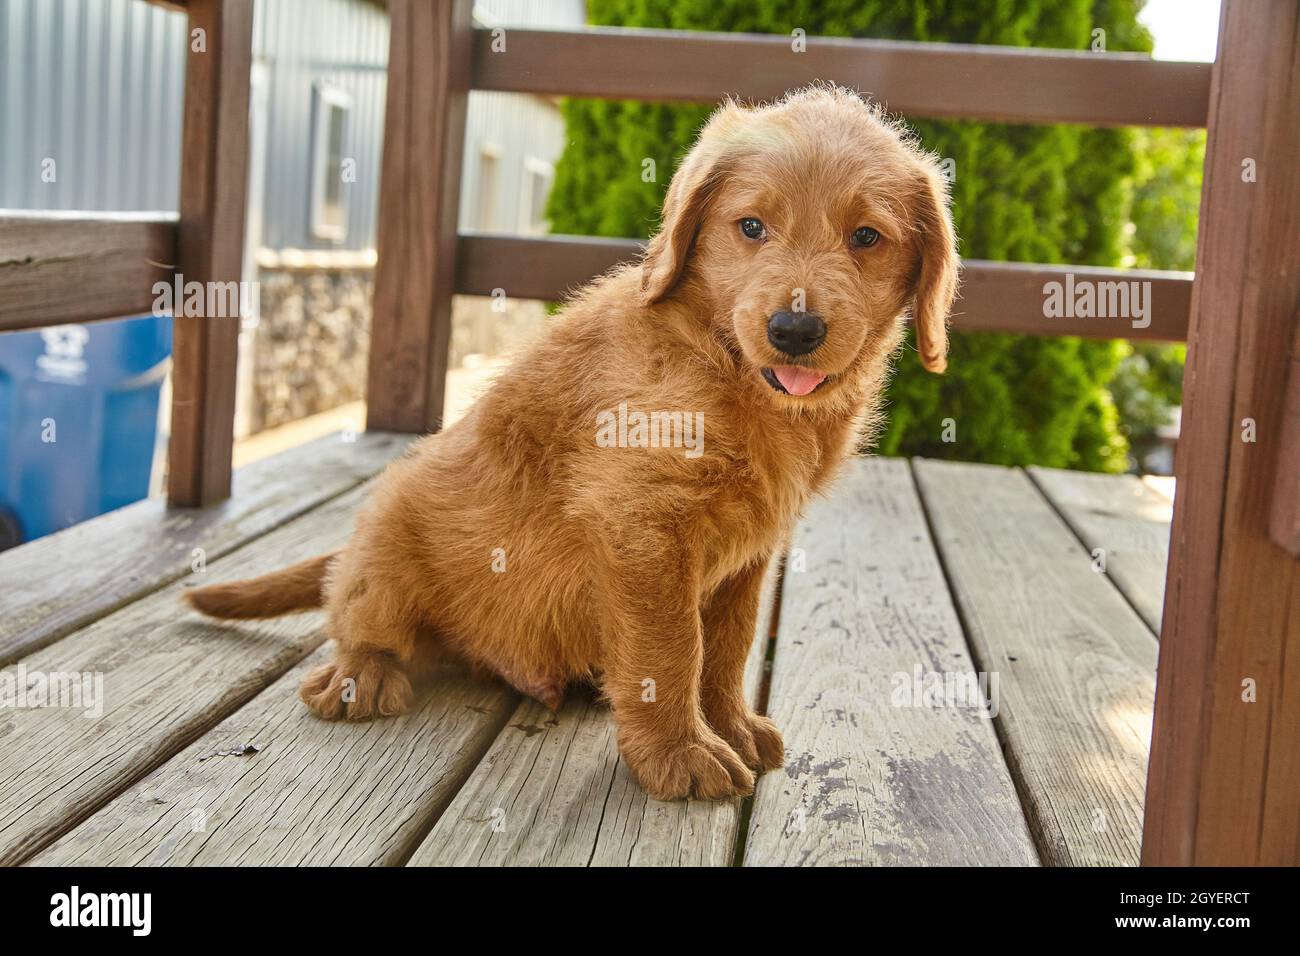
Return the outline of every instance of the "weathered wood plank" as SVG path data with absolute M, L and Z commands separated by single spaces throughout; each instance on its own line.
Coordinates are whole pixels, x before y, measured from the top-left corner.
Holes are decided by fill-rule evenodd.
M 815 80 L 832 81 L 864 91 L 902 115 L 1018 123 L 1085 123 L 1091 125 L 1205 126 L 1210 76 L 1209 64 L 1160 62 L 1140 54 L 816 37 L 806 37 L 804 48 L 796 51 L 791 36 L 609 28 L 566 31 L 511 29 L 503 51 L 493 50 L 493 31 L 476 29 L 473 85 L 479 89 L 634 100 L 716 102 L 726 93 L 745 99 L 770 99 Z
M 177 216 L 165 213 L 35 212 L 0 209 L 0 332 L 151 313 L 156 298 L 153 288 L 156 282 L 171 282 L 176 258 Z
M 180 603 L 185 586 L 255 576 L 341 546 L 347 539 L 354 511 L 368 490 L 363 486 L 334 499 L 207 567 L 204 571 L 135 602 L 19 662 L 9 673 L 86 675 L 103 681 L 98 714 L 88 720 L 84 706 L 0 710 L 0 781 L 0 865 L 16 863 L 38 851 L 257 694 L 324 641 L 319 612 L 227 627 L 208 621 Z
M 703 801 L 660 802 L 649 799 L 619 759 L 613 722 L 607 708 L 588 694 L 572 694 L 555 716 L 532 700 L 521 703 L 476 770 L 411 859 L 411 865 L 537 865 L 566 866 L 727 865 L 732 861 L 739 822 L 739 801 Z M 746 665 L 746 687 L 751 700 L 758 699 L 770 625 L 770 609 L 776 582 L 775 563 L 765 582 L 755 639 Z
M 1105 576 L 1092 570 L 1091 557 L 1022 471 L 993 466 L 917 460 L 913 468 L 978 667 L 1000 675 L 999 735 L 1044 862 L 1058 865 L 1132 865 L 1138 862 L 1147 752 L 1153 701 L 1156 643 L 1149 629 Z
M 1087 266 L 965 260 L 962 264 L 961 295 L 951 320 L 954 331 L 990 331 L 1023 334 L 1172 341 L 1186 340 L 1192 281 L 1190 273 L 1148 270 L 1129 270 Z M 483 233 L 463 233 L 458 244 L 456 291 L 463 294 L 489 296 L 499 289 L 512 298 L 558 300 L 617 265 L 639 259 L 643 245 L 638 240 L 573 236 L 512 236 Z M 1090 282 L 1110 301 L 1106 290 L 1116 284 L 1149 283 L 1149 295 L 1143 294 L 1145 316 L 1136 327 L 1132 318 L 1046 317 L 1044 288 L 1050 281 L 1079 288 Z
M 1096 559 L 1100 548 L 1106 572 L 1156 635 L 1160 630 L 1172 503 L 1134 475 L 1109 475 L 1033 467 L 1027 469 L 1034 481 Z
M 348 442 L 333 434 L 252 464 L 236 472 L 233 499 L 201 510 L 169 509 L 161 499 L 147 499 L 0 554 L 0 667 L 30 654 L 78 628 L 189 573 L 197 558 L 210 562 L 373 476 L 408 446 L 412 436 L 369 431 Z
M 915 685 L 932 675 L 974 680 L 974 670 L 905 460 L 860 459 L 851 461 L 829 499 L 815 503 L 797 529 L 787 565 L 767 710 L 784 732 L 789 760 L 784 772 L 766 775 L 758 784 L 743 861 L 748 865 L 943 864 L 1035 865 L 1038 860 L 982 694 L 927 704 Z
M 403 717 L 366 722 L 329 722 L 313 717 L 297 697 L 297 686 L 309 668 L 328 659 L 333 647 L 321 648 L 239 710 L 32 860 L 35 865 L 277 865 L 401 865 L 452 797 L 513 710 L 518 696 L 503 685 L 473 680 L 458 670 L 439 674 L 419 709 Z M 262 749 L 247 755 L 212 755 L 251 743 Z
M 188 43 L 182 135 L 182 165 L 177 252 L 178 278 L 210 288 L 238 282 L 242 277 L 248 155 L 249 86 L 252 57 L 253 5 L 245 0 L 189 0 L 187 7 L 190 36 L 202 30 L 203 44 Z M 168 466 L 168 498 L 174 505 L 201 506 L 230 497 L 237 358 L 240 315 L 228 306 L 196 315 L 177 302 L 174 323 L 172 411 Z
M 410 861 L 412 865 L 514 865 L 537 866 L 635 865 L 723 865 L 731 861 L 738 819 L 738 801 L 667 803 L 649 800 L 619 759 L 613 723 L 607 708 L 585 694 L 572 694 L 555 716 L 534 701 L 521 703 L 477 769 Z

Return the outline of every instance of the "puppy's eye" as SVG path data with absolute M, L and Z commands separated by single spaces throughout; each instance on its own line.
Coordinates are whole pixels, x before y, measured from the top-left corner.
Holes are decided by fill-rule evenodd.
M 739 226 L 742 233 L 747 239 L 754 240 L 760 240 L 766 237 L 766 230 L 764 225 L 761 220 L 753 217 L 747 217 L 739 220 Z
M 853 232 L 851 242 L 854 247 L 863 248 L 874 246 L 880 238 L 879 233 L 875 230 L 869 227 L 864 226 L 857 229 Z

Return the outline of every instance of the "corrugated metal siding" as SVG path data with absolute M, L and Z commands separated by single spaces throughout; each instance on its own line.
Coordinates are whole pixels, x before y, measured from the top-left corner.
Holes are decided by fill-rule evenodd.
M 260 0 L 256 12 L 254 50 L 269 66 L 269 107 L 262 246 L 274 248 L 362 250 L 373 247 L 381 160 L 389 30 L 387 14 L 375 5 L 354 0 Z M 345 185 L 343 194 L 348 212 L 347 236 L 341 243 L 313 236 L 310 228 L 312 135 L 315 84 L 323 82 L 347 92 L 352 98 L 347 155 L 357 161 L 357 181 Z
M 470 95 L 466 134 L 466 150 L 462 174 L 460 223 L 463 229 L 480 226 L 482 151 L 489 146 L 500 152 L 497 162 L 499 185 L 491 221 L 493 231 L 512 232 L 519 230 L 525 194 L 522 188 L 528 156 L 553 164 L 557 160 L 564 146 L 564 123 L 557 105 L 547 98 L 516 94 L 474 91 Z M 509 27 L 576 27 L 585 24 L 585 0 L 478 0 L 474 8 L 480 26 L 506 28 L 506 56 L 509 50 Z
M 60 210 L 175 210 L 178 204 L 180 131 L 187 19 L 183 15 L 135 0 L 0 0 L 0 207 Z M 54 159 L 56 181 L 48 184 L 41 179 L 45 159 Z
M 564 145 L 564 122 L 559 110 L 548 101 L 523 95 L 492 92 L 471 92 L 466 132 L 466 153 L 462 169 L 460 223 L 462 228 L 479 228 L 483 223 L 480 217 L 483 166 L 481 156 L 484 149 L 489 147 L 497 153 L 497 189 L 495 193 L 495 207 L 486 225 L 491 231 L 512 233 L 520 230 L 522 207 L 525 200 L 523 188 L 526 159 L 531 156 L 553 165 Z
M 178 204 L 180 135 L 187 37 L 185 16 L 137 0 L 0 0 L 0 208 L 175 211 Z M 271 248 L 363 250 L 373 248 L 381 161 L 389 21 L 381 7 L 358 0 L 258 0 L 255 10 L 254 55 L 267 66 L 268 112 L 262 245 Z M 513 232 L 520 220 L 521 185 L 527 155 L 553 162 L 563 146 L 563 123 L 553 104 L 541 98 L 497 93 L 471 94 L 462 195 L 462 224 L 476 223 L 480 149 L 488 142 L 500 150 L 497 228 Z M 349 232 L 342 243 L 312 236 L 310 226 L 313 89 L 322 80 L 347 92 L 353 99 L 348 154 L 357 160 L 357 181 L 345 187 Z M 505 26 L 578 25 L 585 21 L 584 0 L 479 0 L 484 20 Z M 41 182 L 42 159 L 56 160 L 56 183 Z
M 475 11 L 484 15 L 483 19 L 492 18 L 505 27 L 579 27 L 586 23 L 586 0 L 476 0 Z

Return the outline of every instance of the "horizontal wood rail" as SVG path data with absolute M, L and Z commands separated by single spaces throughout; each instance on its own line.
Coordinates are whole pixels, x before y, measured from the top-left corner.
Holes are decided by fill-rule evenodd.
M 639 259 L 645 244 L 635 239 L 593 237 L 570 235 L 526 236 L 461 231 L 458 243 L 458 262 L 455 291 L 460 294 L 489 296 L 501 288 L 509 298 L 559 300 L 617 265 Z
M 148 313 L 153 308 L 155 282 L 172 282 L 177 226 L 174 214 L 17 213 L 0 211 L 0 332 Z M 966 260 L 953 326 L 958 330 L 1172 341 L 1186 340 L 1192 281 L 1191 273 Z M 528 237 L 465 232 L 459 236 L 456 293 L 489 296 L 498 288 L 511 298 L 558 300 L 617 265 L 640 257 L 643 246 L 638 240 L 575 236 Z M 1066 281 L 1071 274 L 1076 289 L 1083 283 L 1150 282 L 1141 292 L 1151 324 L 1136 328 L 1129 318 L 1046 317 L 1043 313 L 1045 283 Z
M 1191 299 L 1192 273 L 966 260 L 952 324 L 956 330 L 1143 340 L 1180 341 L 1186 340 Z M 462 232 L 458 241 L 456 291 L 462 294 L 489 296 L 499 288 L 510 298 L 556 300 L 622 262 L 634 260 L 641 254 L 642 244 L 635 240 L 570 236 L 526 237 Z M 1143 283 L 1139 290 L 1150 323 L 1136 328 L 1128 317 L 1051 317 L 1044 315 L 1045 284 L 1061 282 L 1063 296 L 1071 280 L 1076 291 L 1086 283 Z
M 157 281 L 170 282 L 176 262 L 177 215 L 155 212 L 137 213 L 33 212 L 0 210 L 0 332 L 149 313 L 156 298 L 152 288 Z
M 596 98 L 712 103 L 728 93 L 746 99 L 769 99 L 816 80 L 832 81 L 858 90 L 885 104 L 891 112 L 907 116 L 1017 123 L 1077 123 L 1098 126 L 1206 126 L 1212 64 L 1158 61 L 1141 54 L 817 37 L 807 37 L 805 52 L 795 52 L 791 36 L 612 28 L 587 28 L 573 31 L 506 29 L 503 49 L 491 30 L 475 29 L 472 85 L 475 89 Z
M 961 282 L 951 324 L 957 331 L 988 331 L 1040 335 L 1070 335 L 1091 338 L 1167 341 L 1183 341 L 1187 339 L 1193 282 L 1193 273 L 1151 270 L 1131 270 L 1089 266 L 1056 265 L 964 259 Z M 1114 317 L 1054 316 L 1044 315 L 1045 287 L 1049 282 L 1061 283 L 1063 295 L 1072 287 L 1077 291 L 1090 282 L 1099 302 L 1115 284 L 1129 283 L 1130 303 L 1134 292 L 1141 296 L 1144 318 L 1136 319 L 1130 311 Z

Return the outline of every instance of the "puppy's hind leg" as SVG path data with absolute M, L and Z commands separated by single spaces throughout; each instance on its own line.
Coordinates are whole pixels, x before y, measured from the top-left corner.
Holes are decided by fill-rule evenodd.
M 379 716 L 396 716 L 409 711 L 414 701 L 414 690 L 401 662 L 385 652 L 356 647 L 346 650 L 340 649 L 335 659 L 311 670 L 300 685 L 300 698 L 319 716 L 326 719 L 366 720 Z
M 395 716 L 409 711 L 415 699 L 412 677 L 428 670 L 429 649 L 419 640 L 421 631 L 404 602 L 383 591 L 387 583 L 366 579 L 364 572 L 349 575 L 349 569 L 343 566 L 332 584 L 329 604 L 330 631 L 337 644 L 334 660 L 310 670 L 300 686 L 300 697 L 314 713 L 326 719 L 368 720 L 377 716 Z

